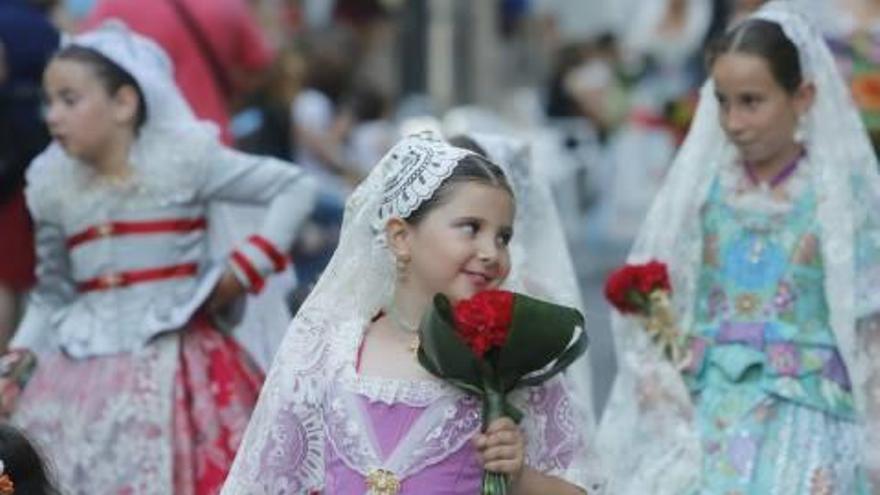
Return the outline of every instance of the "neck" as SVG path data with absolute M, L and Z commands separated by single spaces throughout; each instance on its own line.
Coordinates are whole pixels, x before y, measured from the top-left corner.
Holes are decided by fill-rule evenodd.
M 764 160 L 752 162 L 746 162 L 744 165 L 752 178 L 759 183 L 768 183 L 778 179 L 780 174 L 784 174 L 801 155 L 805 149 L 798 143 L 793 142 L 774 156 Z
M 413 327 L 417 328 L 421 320 L 431 301 L 431 297 L 425 295 L 420 291 L 413 290 L 403 285 L 397 288 L 390 304 L 386 311 L 389 315 L 396 326 L 403 326 L 402 330 L 410 331 Z
M 130 174 L 131 170 L 129 164 L 129 153 L 135 137 L 126 135 L 114 141 L 104 149 L 101 155 L 92 160 L 93 165 L 100 175 L 112 178 L 125 178 Z

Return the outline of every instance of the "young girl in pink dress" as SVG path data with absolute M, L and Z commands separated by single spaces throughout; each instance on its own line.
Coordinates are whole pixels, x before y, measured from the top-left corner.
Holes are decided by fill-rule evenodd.
M 327 270 L 289 328 L 222 494 L 235 495 L 324 493 L 329 494 L 478 494 L 483 469 L 510 475 L 512 494 L 596 494 L 601 487 L 580 414 L 563 376 L 513 397 L 526 413 L 519 426 L 505 418 L 492 423 L 482 435 L 479 402 L 422 370 L 416 359 L 418 321 L 437 292 L 459 301 L 487 288 L 507 287 L 522 291 L 529 266 L 511 257 L 521 256 L 513 233 L 515 210 L 513 192 L 502 169 L 480 156 L 425 134 L 405 138 L 387 154 L 349 200 L 339 247 Z

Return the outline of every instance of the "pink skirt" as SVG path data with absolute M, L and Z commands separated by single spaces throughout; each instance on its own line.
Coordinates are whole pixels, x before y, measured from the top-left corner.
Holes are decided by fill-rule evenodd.
M 34 375 L 22 393 L 13 421 L 27 432 L 42 450 L 63 492 L 73 494 L 158 495 L 213 495 L 219 493 L 256 401 L 263 377 L 251 360 L 232 338 L 217 331 L 207 318 L 198 316 L 182 331 L 162 335 L 140 352 L 77 360 L 60 353 L 41 355 Z

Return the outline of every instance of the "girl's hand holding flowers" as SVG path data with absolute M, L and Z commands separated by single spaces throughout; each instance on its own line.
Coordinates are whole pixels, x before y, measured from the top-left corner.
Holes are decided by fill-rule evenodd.
M 515 486 L 523 470 L 525 454 L 525 446 L 524 439 L 521 429 L 510 418 L 502 417 L 491 422 L 485 433 L 477 434 L 472 441 L 478 451 L 484 470 L 508 475 L 511 485 Z

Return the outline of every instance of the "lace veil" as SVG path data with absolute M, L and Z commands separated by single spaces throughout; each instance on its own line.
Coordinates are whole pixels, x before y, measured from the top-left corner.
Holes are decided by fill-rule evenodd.
M 878 374 L 880 330 L 874 319 L 880 305 L 880 227 L 876 213 L 880 204 L 880 180 L 877 160 L 847 89 L 819 32 L 790 3 L 777 0 L 767 4 L 751 17 L 778 23 L 797 48 L 805 77 L 816 86 L 816 99 L 804 119 L 805 143 L 810 158 L 812 181 L 818 197 L 817 214 L 821 229 L 821 250 L 825 267 L 825 290 L 830 309 L 831 325 L 852 379 L 853 388 L 865 431 L 866 446 L 875 445 L 873 454 L 865 448 L 865 463 L 875 474 L 880 466 L 878 452 Z M 620 369 L 600 426 L 599 444 L 612 472 L 614 493 L 681 494 L 699 485 L 702 450 L 693 425 L 693 405 L 679 373 L 663 360 L 636 324 L 615 314 L 612 323 Z M 630 262 L 643 262 L 654 257 L 667 263 L 673 280 L 674 302 L 684 329 L 691 329 L 702 245 L 700 214 L 711 184 L 723 165 L 735 159 L 735 150 L 719 126 L 719 110 L 711 79 L 702 88 L 696 117 L 628 257 Z

